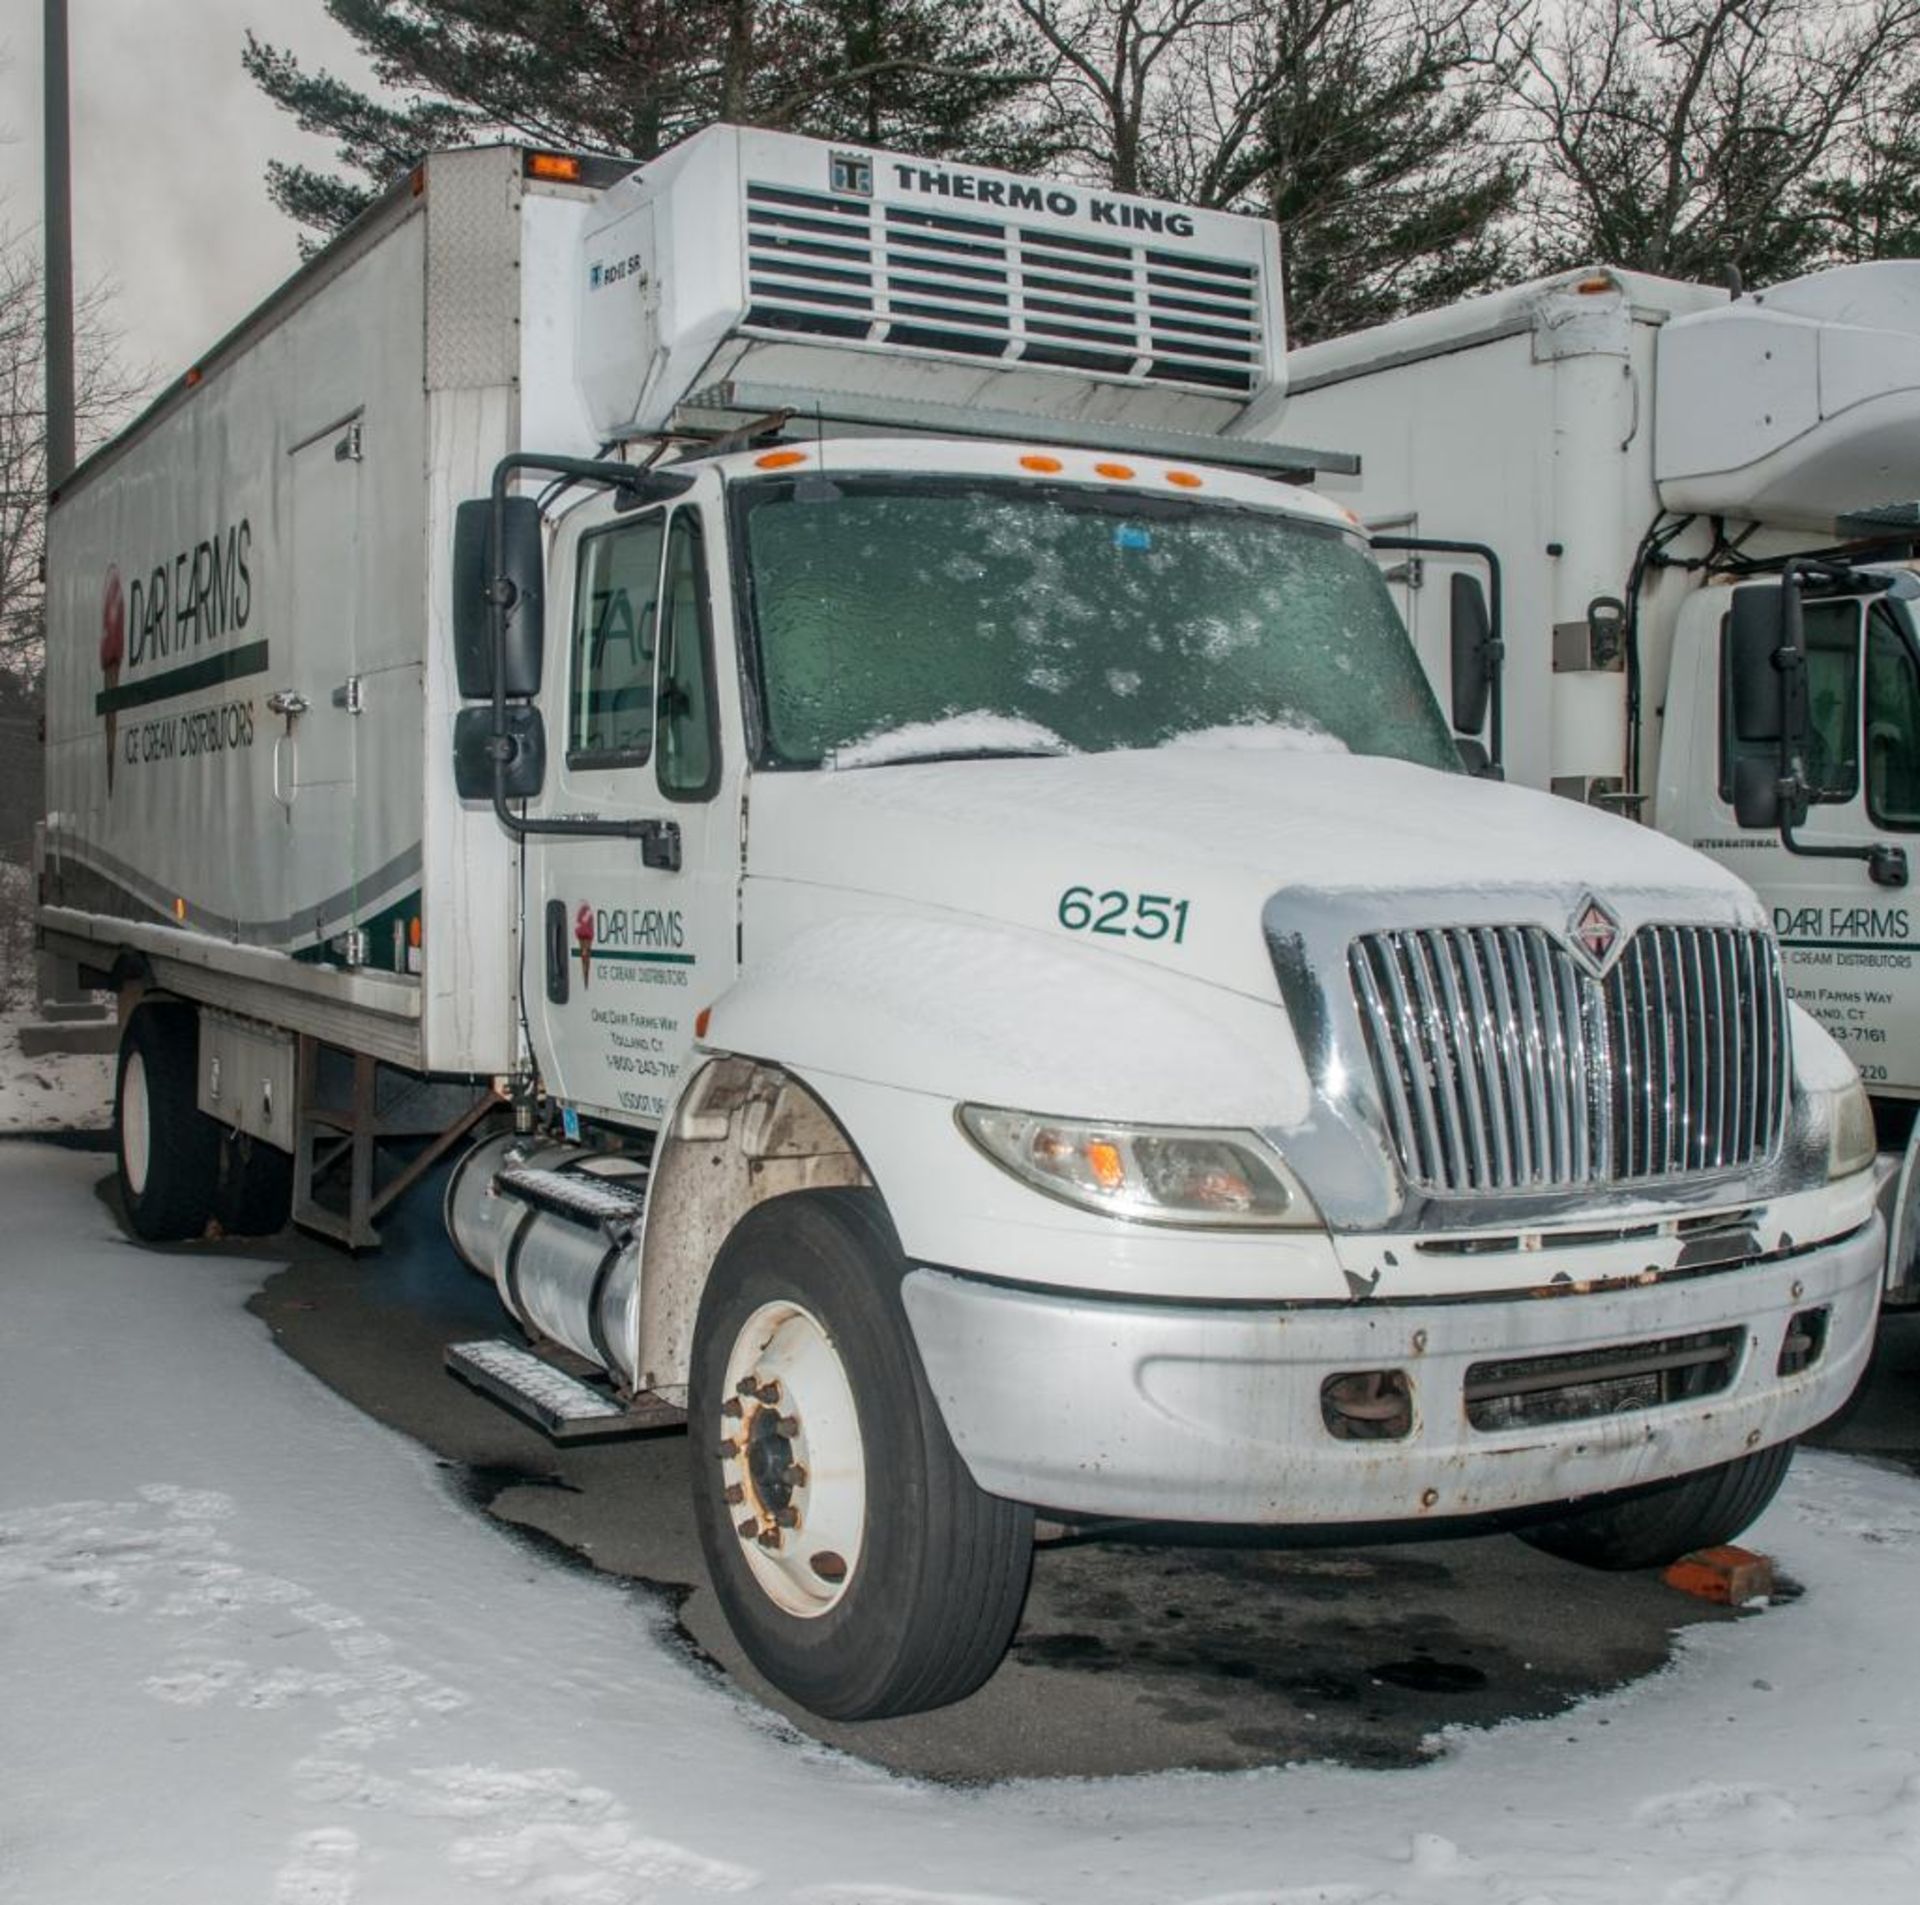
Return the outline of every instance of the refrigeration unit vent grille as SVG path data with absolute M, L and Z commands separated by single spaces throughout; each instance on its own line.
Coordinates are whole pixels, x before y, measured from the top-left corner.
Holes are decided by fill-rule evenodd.
M 1175 251 L 1146 239 L 1094 237 L 784 186 L 749 183 L 747 193 L 748 324 L 766 330 L 850 339 L 868 343 L 1244 394 L 1256 387 L 1264 361 L 1261 288 L 1254 264 Z

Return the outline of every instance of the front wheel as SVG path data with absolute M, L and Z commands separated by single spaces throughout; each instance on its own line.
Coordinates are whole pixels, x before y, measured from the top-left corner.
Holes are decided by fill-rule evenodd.
M 1731 1542 L 1757 1520 L 1783 1483 L 1796 1445 L 1789 1441 L 1626 1497 L 1606 1498 L 1568 1515 L 1518 1530 L 1521 1539 L 1544 1552 L 1599 1570 L 1622 1571 L 1665 1566 L 1690 1552 Z
M 1003 1656 L 1024 1602 L 1031 1560 L 1032 1511 L 981 1492 L 957 1455 L 927 1385 L 899 1296 L 906 1265 L 883 1205 L 872 1191 L 836 1189 L 777 1197 L 743 1217 L 718 1255 L 699 1310 L 688 1403 L 694 1510 L 714 1588 L 734 1634 L 761 1674 L 800 1704 L 827 1719 L 864 1719 L 931 1709 L 965 1697 L 989 1677 Z

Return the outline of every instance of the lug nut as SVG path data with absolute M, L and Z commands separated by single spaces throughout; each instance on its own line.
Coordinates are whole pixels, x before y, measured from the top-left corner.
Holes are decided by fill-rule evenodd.
M 778 1380 L 770 1380 L 763 1383 L 758 1390 L 758 1399 L 764 1406 L 777 1407 L 781 1399 L 781 1385 Z
M 745 1490 L 743 1485 L 736 1483 L 728 1485 L 724 1491 L 724 1499 L 728 1505 L 738 1505 L 745 1500 Z
M 737 1386 L 737 1393 L 743 1397 L 755 1397 L 758 1393 L 758 1386 L 755 1378 L 749 1376 L 740 1380 Z
M 777 1551 L 782 1547 L 782 1535 L 776 1527 L 766 1527 L 759 1533 L 758 1542 L 765 1549 Z
M 798 1488 L 807 1485 L 808 1475 L 806 1468 L 798 1463 L 789 1463 L 782 1469 L 781 1480 L 788 1486 Z
M 722 1405 L 722 1416 L 731 1419 L 737 1419 L 743 1416 L 744 1411 L 742 1401 L 737 1397 L 730 1397 Z
M 781 1528 L 798 1528 L 800 1520 L 798 1510 L 790 1506 L 782 1506 L 775 1511 L 774 1520 Z
M 739 1454 L 739 1443 L 733 1439 L 725 1439 L 719 1445 L 719 1455 L 722 1460 L 731 1460 Z
M 761 1527 L 757 1517 L 750 1516 L 737 1523 L 737 1533 L 743 1539 L 753 1539 L 761 1534 Z
M 781 1416 L 777 1423 L 778 1432 L 783 1437 L 790 1440 L 800 1435 L 801 1427 L 799 1419 L 794 1416 Z

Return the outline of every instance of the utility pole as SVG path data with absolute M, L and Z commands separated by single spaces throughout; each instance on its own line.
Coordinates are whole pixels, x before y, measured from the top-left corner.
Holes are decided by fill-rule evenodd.
M 75 460 L 75 392 L 67 0 L 44 0 L 44 140 L 45 144 L 44 285 L 45 304 L 46 472 L 49 493 L 55 492 L 71 473 Z

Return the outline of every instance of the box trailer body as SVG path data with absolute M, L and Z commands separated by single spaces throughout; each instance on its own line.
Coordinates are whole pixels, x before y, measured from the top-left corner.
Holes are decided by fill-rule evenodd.
M 1920 1096 L 1920 919 L 1904 883 L 1882 884 L 1870 853 L 1906 851 L 1920 822 L 1920 654 L 1899 568 L 1911 558 L 1920 484 L 1920 265 L 1894 263 L 1835 269 L 1749 296 L 1607 268 L 1572 272 L 1299 351 L 1291 357 L 1285 428 L 1322 434 L 1360 452 L 1363 473 L 1327 484 L 1385 533 L 1488 544 L 1500 560 L 1505 600 L 1505 764 L 1516 781 L 1624 810 L 1722 862 L 1757 890 L 1779 935 L 1791 993 L 1851 1053 L 1877 1102 L 1892 1246 L 1887 1284 L 1898 1300 L 1920 1298 L 1920 1211 L 1913 1198 L 1913 1101 Z M 1733 727 L 1729 622 L 1736 594 L 1777 591 L 1787 559 L 1837 555 L 1857 566 L 1855 582 L 1832 576 L 1807 608 L 1820 788 L 1790 850 L 1776 825 L 1741 824 L 1732 787 L 1735 758 L 1774 747 L 1743 742 Z M 1392 582 L 1431 677 L 1444 689 L 1452 673 L 1441 592 L 1421 587 L 1425 570 L 1473 557 L 1391 552 Z
M 124 945 L 166 965 L 189 963 L 236 1010 L 272 995 L 302 1000 L 294 1024 L 423 1073 L 502 1074 L 515 1064 L 513 872 L 483 817 L 461 811 L 443 766 L 454 684 L 446 626 L 453 509 L 530 430 L 536 441 L 584 454 L 594 446 L 570 373 L 572 256 L 595 190 L 524 179 L 518 151 L 496 149 L 439 155 L 424 173 L 254 315 L 70 483 L 49 516 L 48 924 L 120 919 Z
M 212 1210 L 285 1211 L 290 1145 L 297 1216 L 356 1242 L 423 1153 L 376 1182 L 371 1156 L 397 1130 L 440 1150 L 473 1133 L 448 1189 L 448 1231 L 534 1345 L 462 1345 L 454 1369 L 558 1435 L 691 1427 L 694 1503 L 717 1593 L 761 1670 L 820 1712 L 869 1716 L 956 1699 L 992 1669 L 1018 1615 L 1034 1512 L 1244 1524 L 1409 1522 L 1524 1514 L 1541 1544 L 1618 1564 L 1647 1559 L 1643 1490 L 1659 1491 L 1661 1539 L 1727 1536 L 1772 1493 L 1792 1442 L 1850 1388 L 1868 1350 L 1882 1251 L 1860 1084 L 1833 1041 L 1786 1002 L 1765 914 L 1729 873 L 1609 816 L 1467 776 L 1354 517 L 1300 481 L 1354 463 L 1268 440 L 1283 372 L 1276 241 L 1267 224 L 989 171 L 719 127 L 611 185 L 522 153 L 437 156 L 67 490 L 55 508 L 49 946 L 124 985 L 119 1181 L 141 1235 L 190 1235 Z

